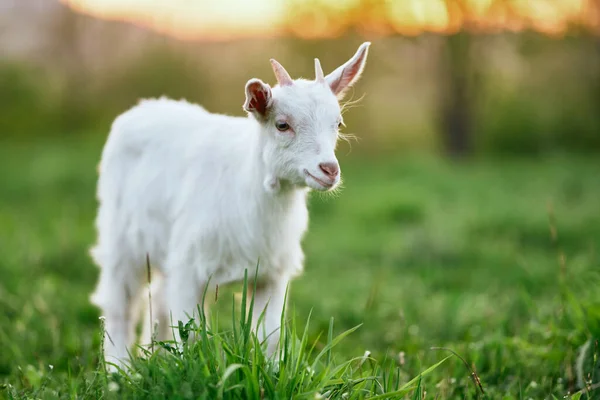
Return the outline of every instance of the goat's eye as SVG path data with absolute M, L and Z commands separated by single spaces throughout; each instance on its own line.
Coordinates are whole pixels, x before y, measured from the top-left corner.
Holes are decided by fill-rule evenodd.
M 341 123 L 340 121 L 337 126 L 338 126 L 338 129 L 341 129 L 343 125 L 342 121 Z
M 284 121 L 277 121 L 275 124 L 276 128 L 280 131 L 286 131 L 291 128 L 290 127 L 288 123 Z

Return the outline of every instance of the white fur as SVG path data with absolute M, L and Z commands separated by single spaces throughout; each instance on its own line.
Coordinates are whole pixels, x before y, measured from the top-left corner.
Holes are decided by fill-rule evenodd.
M 368 47 L 366 42 L 347 64 L 353 75 L 348 77 L 341 66 L 323 81 L 296 80 L 291 84 L 272 87 L 255 78 L 246 85 L 246 109 L 249 117 L 235 117 L 210 113 L 198 105 L 163 98 L 144 101 L 116 118 L 102 154 L 97 192 L 99 207 L 96 223 L 99 239 L 91 254 L 102 271 L 91 301 L 102 309 L 106 324 L 105 357 L 108 362 L 123 363 L 135 340 L 136 305 L 148 299 L 141 296 L 141 289 L 146 281 L 146 258 L 147 254 L 158 276 L 152 288 L 154 318 L 158 320 L 161 340 L 169 339 L 170 313 L 175 324 L 193 314 L 210 277 L 213 286 L 242 280 L 246 268 L 252 278 L 256 264 L 260 260 L 253 323 L 266 307 L 263 336 L 269 335 L 269 347 L 272 351 L 277 343 L 280 317 L 285 305 L 284 296 L 288 281 L 302 272 L 304 255 L 300 244 L 308 223 L 306 197 L 309 189 L 330 190 L 339 185 L 340 177 L 327 176 L 318 166 L 322 163 L 338 163 L 334 153 L 341 119 L 339 102 L 328 82 L 353 84 L 362 72 Z M 281 132 L 274 125 L 281 119 L 286 119 L 293 130 Z M 151 321 L 147 321 L 144 340 L 149 341 Z

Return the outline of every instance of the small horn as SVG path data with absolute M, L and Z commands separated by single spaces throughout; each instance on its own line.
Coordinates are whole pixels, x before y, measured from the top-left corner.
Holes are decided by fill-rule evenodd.
M 316 77 L 315 80 L 320 83 L 325 83 L 324 75 L 320 62 L 318 58 L 315 58 L 315 73 Z
M 289 86 L 293 85 L 293 81 L 289 74 L 288 73 L 282 65 L 274 59 L 271 59 L 270 61 L 275 75 L 277 80 L 281 87 L 282 86 Z

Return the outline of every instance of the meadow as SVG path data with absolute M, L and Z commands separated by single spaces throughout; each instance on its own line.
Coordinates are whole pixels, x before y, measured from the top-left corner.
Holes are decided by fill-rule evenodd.
M 215 306 L 222 333 L 190 349 L 179 359 L 158 356 L 137 363 L 137 381 L 124 375 L 109 377 L 102 372 L 99 311 L 87 301 L 98 274 L 87 253 L 94 237 L 96 167 L 104 138 L 99 134 L 92 138 L 0 143 L 0 398 L 380 398 L 451 399 L 476 398 L 505 399 L 597 398 L 596 338 L 600 335 L 599 261 L 600 239 L 600 163 L 591 156 L 549 155 L 525 159 L 508 157 L 452 162 L 434 156 L 397 154 L 376 157 L 354 152 L 340 154 L 345 188 L 334 196 L 313 195 L 310 202 L 311 224 L 303 245 L 306 253 L 305 273 L 290 288 L 289 327 L 301 342 L 289 341 L 292 358 L 277 368 L 262 359 L 243 323 L 233 332 L 241 310 L 232 315 L 232 298 L 242 287 L 221 288 Z M 477 375 L 485 395 L 473 379 Z M 418 380 L 419 373 L 435 367 Z

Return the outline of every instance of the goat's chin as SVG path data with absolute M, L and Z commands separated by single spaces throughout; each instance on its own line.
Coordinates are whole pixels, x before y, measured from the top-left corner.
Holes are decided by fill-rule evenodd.
M 322 181 L 315 179 L 312 176 L 308 175 L 305 178 L 305 180 L 306 186 L 314 190 L 318 191 L 325 192 L 333 190 L 337 187 L 337 182 L 334 183 L 329 185 Z

